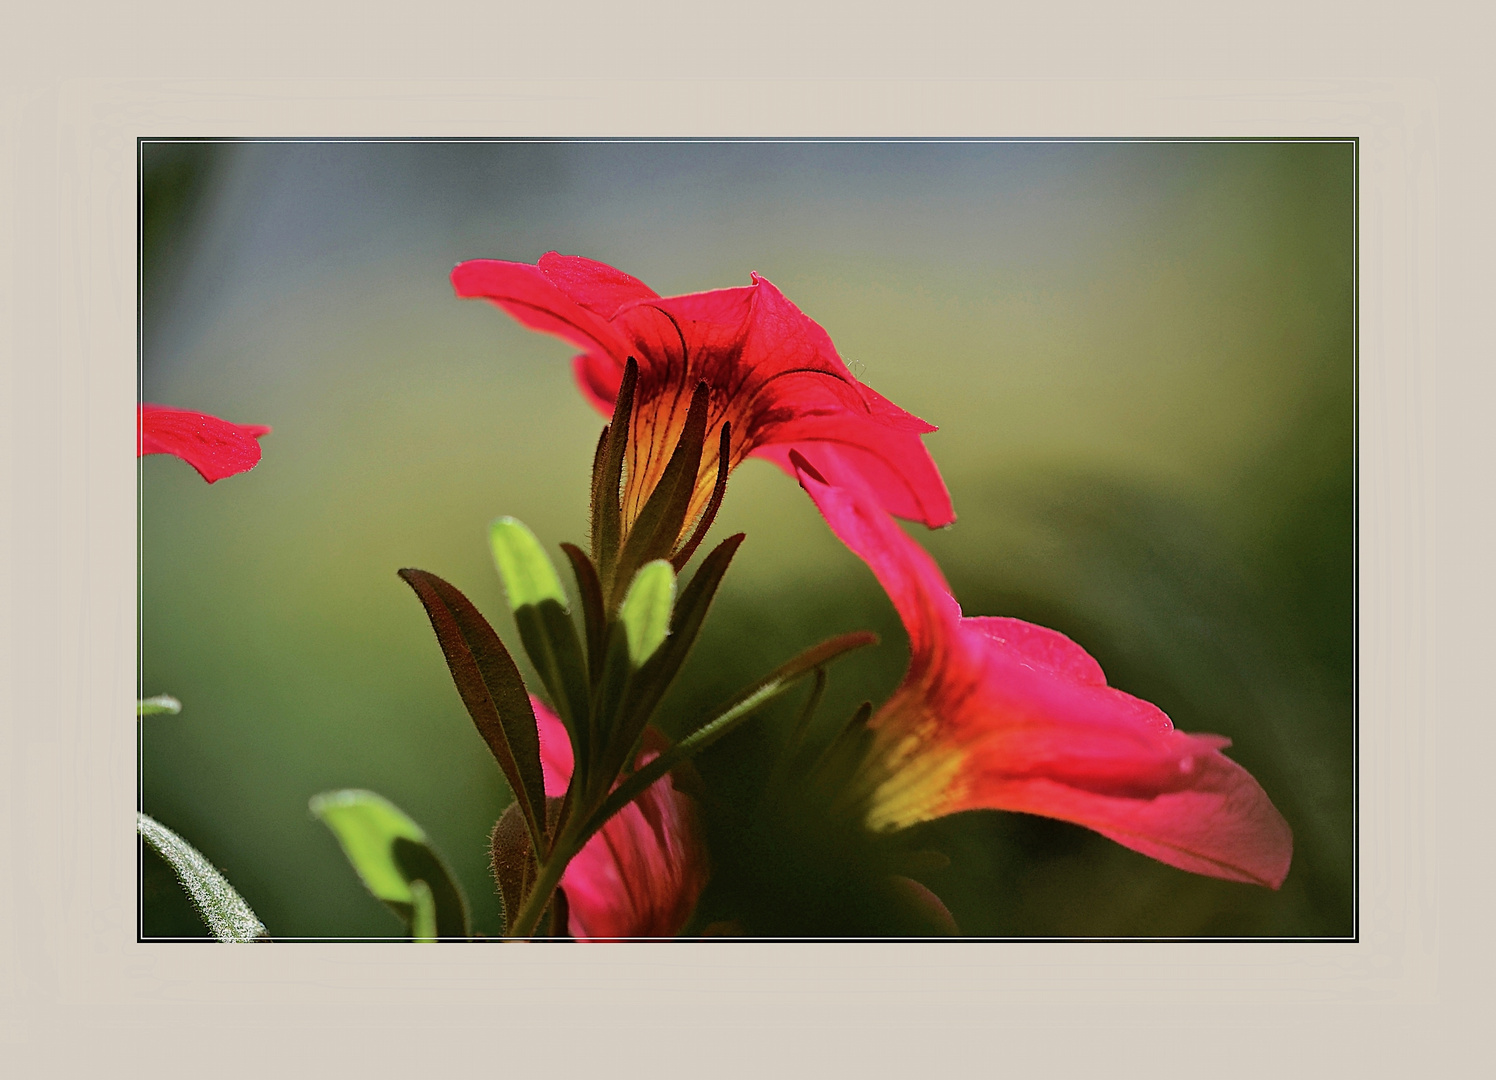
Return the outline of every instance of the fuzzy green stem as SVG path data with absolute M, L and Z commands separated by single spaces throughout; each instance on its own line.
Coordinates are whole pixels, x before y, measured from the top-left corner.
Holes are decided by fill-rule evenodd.
M 539 870 L 535 885 L 524 902 L 514 922 L 509 929 L 508 936 L 526 938 L 533 935 L 570 860 L 576 852 L 559 847 Z

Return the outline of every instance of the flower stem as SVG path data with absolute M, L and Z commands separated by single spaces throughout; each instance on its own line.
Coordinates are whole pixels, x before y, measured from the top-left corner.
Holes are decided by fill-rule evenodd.
M 511 937 L 526 938 L 533 935 L 569 860 L 553 858 L 540 868 L 534 888 L 527 897 L 507 935 Z
M 585 813 L 570 812 L 560 824 L 560 833 L 544 863 L 539 866 L 535 885 L 522 904 L 518 914 L 505 935 L 511 937 L 531 937 L 538 926 L 546 908 L 568 865 L 596 830 L 582 831 L 607 798 L 608 792 L 604 791 L 588 803 Z

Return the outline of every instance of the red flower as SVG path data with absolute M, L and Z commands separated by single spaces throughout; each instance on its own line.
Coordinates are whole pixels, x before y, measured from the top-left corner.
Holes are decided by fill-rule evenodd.
M 208 483 L 252 469 L 259 461 L 262 454 L 257 439 L 270 432 L 271 428 L 259 425 L 237 425 L 210 415 L 151 404 L 139 404 L 138 409 L 138 456 L 161 453 L 177 456 L 192 466 Z
M 551 252 L 536 265 L 490 260 L 471 260 L 455 267 L 451 280 L 460 298 L 488 298 L 529 328 L 559 336 L 585 351 L 573 361 L 582 392 L 606 415 L 612 414 L 626 360 L 633 356 L 639 365 L 627 453 L 622 522 L 625 534 L 658 481 L 682 429 L 696 385 L 704 381 L 710 388 L 707 437 L 686 528 L 706 507 L 718 470 L 718 435 L 723 421 L 731 421 L 729 468 L 751 455 L 769 459 L 793 474 L 787 455 L 795 449 L 835 483 L 851 475 L 870 488 L 880 505 L 894 514 L 938 528 L 954 520 L 949 494 L 920 437 L 935 429 L 864 386 L 847 369 L 824 330 L 756 273 L 750 286 L 662 298 L 635 278 L 599 262 Z
M 570 935 L 586 940 L 633 937 L 674 937 L 691 916 L 708 876 L 705 848 L 699 833 L 694 800 L 675 789 L 668 773 L 605 824 L 568 864 L 560 883 L 567 896 Z M 572 749 L 563 723 L 543 702 L 531 697 L 540 736 L 541 761 L 547 797 L 563 796 L 573 769 Z M 646 730 L 644 751 L 636 764 L 641 767 L 657 756 L 661 747 L 651 744 L 652 731 Z
M 1293 848 L 1290 828 L 1250 773 L 1221 754 L 1229 739 L 1178 732 L 1161 709 L 1108 686 L 1098 663 L 1067 636 L 1012 618 L 964 618 L 935 562 L 862 493 L 829 485 L 802 463 L 798 477 L 838 537 L 868 564 L 889 595 L 909 634 L 912 660 L 901 686 L 869 722 L 873 743 L 854 783 L 872 830 L 890 830 L 965 810 L 982 808 L 1024 812 L 1078 823 L 1162 862 L 1196 873 L 1278 887 L 1288 871 Z

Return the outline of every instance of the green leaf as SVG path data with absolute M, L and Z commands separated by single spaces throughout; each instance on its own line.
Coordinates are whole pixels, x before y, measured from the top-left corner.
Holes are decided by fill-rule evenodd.
M 169 695 L 159 695 L 144 699 L 138 699 L 137 717 L 164 713 L 176 715 L 180 713 L 182 707 L 180 701 Z
M 560 579 L 538 540 L 530 529 L 514 517 L 501 517 L 490 526 L 490 543 L 494 559 L 504 584 L 511 608 L 515 610 L 528 605 L 537 605 L 551 599 L 566 608 L 566 598 Z
M 744 690 L 717 714 L 675 745 L 623 781 L 610 795 L 581 831 L 581 842 L 594 833 L 611 817 L 676 766 L 727 734 L 764 704 L 786 691 L 801 678 L 852 650 L 876 643 L 879 637 L 871 632 L 859 631 L 838 636 L 806 650 Z
M 222 943 L 238 943 L 270 940 L 266 929 L 246 902 L 200 852 L 174 832 L 148 816 L 137 812 L 137 832 L 171 867 L 212 933 Z
M 587 665 L 577 633 L 565 607 L 565 595 L 556 572 L 533 533 L 515 518 L 501 518 L 491 526 L 490 539 L 496 565 L 503 579 L 524 647 L 571 737 L 576 756 L 585 767 L 585 731 L 590 701 Z
M 310 810 L 331 830 L 354 869 L 371 894 L 391 908 L 408 925 L 414 938 L 423 939 L 422 903 L 430 903 L 430 932 L 425 938 L 465 938 L 470 936 L 466 902 L 458 882 L 431 846 L 423 829 L 393 803 L 370 791 L 351 789 L 318 794 L 310 802 Z
M 658 559 L 648 563 L 638 571 L 619 610 L 619 617 L 626 633 L 630 659 L 635 668 L 641 667 L 656 651 L 668 636 L 675 593 L 675 572 L 667 559 Z
M 460 591 L 436 575 L 408 567 L 398 573 L 413 588 L 427 612 L 462 701 L 509 782 L 538 849 L 543 846 L 543 809 L 545 801 L 537 724 L 527 691 L 514 661 L 486 620 Z

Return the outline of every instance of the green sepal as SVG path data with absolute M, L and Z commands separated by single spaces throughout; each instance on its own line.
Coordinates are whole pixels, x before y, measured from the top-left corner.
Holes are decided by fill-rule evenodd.
M 221 943 L 261 942 L 270 940 L 266 929 L 249 906 L 218 870 L 194 847 L 173 831 L 143 813 L 137 812 L 137 831 L 139 836 L 168 863 L 209 929 Z
M 310 811 L 329 828 L 365 887 L 405 923 L 412 939 L 470 938 L 467 903 L 458 881 L 431 845 L 423 829 L 395 805 L 372 791 L 350 789 L 321 793 L 310 800 Z M 423 912 L 423 903 L 430 905 L 430 913 Z
M 588 803 L 603 793 L 621 768 L 649 716 L 634 722 L 640 711 L 633 705 L 638 695 L 637 686 L 650 684 L 647 678 L 641 684 L 640 679 L 669 638 L 675 589 L 675 575 L 667 560 L 657 560 L 640 569 L 619 612 L 619 619 L 608 628 L 601 675 L 594 701 L 595 734 L 599 747 L 597 768 L 582 782 Z
M 878 636 L 865 630 L 839 636 L 806 650 L 742 691 L 716 714 L 686 737 L 624 780 L 584 825 L 578 843 L 584 842 L 611 817 L 676 766 L 726 735 L 768 702 L 786 691 L 800 679 L 826 664 L 855 649 L 877 643 Z
M 637 673 L 630 661 L 627 635 L 622 624 L 614 622 L 609 628 L 602 666 L 602 673 L 594 700 L 594 713 L 596 724 L 597 754 L 593 770 L 586 779 L 583 791 L 583 806 L 593 805 L 593 800 L 606 791 L 621 768 L 635 736 L 624 731 L 626 706 Z
M 515 663 L 490 625 L 460 591 L 432 573 L 408 568 L 398 573 L 413 588 L 426 610 L 463 703 L 505 775 L 537 846 L 543 842 L 544 783 L 540 762 L 538 728 L 529 697 Z
M 593 563 L 581 549 L 571 543 L 562 543 L 561 547 L 571 563 L 577 584 L 584 620 L 590 682 L 594 687 L 600 680 L 607 634 L 607 625 L 603 594 L 597 570 Z
M 671 562 L 677 573 L 682 571 L 706 535 L 722 503 L 730 467 L 731 423 L 724 420 L 719 437 L 718 469 L 713 491 L 689 540 L 671 558 Z
M 166 713 L 175 715 L 180 713 L 182 707 L 180 701 L 169 695 L 163 694 L 144 699 L 138 699 L 137 706 L 137 717 Z
M 595 456 L 592 483 L 591 531 L 592 559 L 599 571 L 606 594 L 612 583 L 612 569 L 617 559 L 621 533 L 621 484 L 635 389 L 638 381 L 638 364 L 634 357 L 627 357 L 617 396 L 613 415 Z
M 695 388 L 683 428 L 671 457 L 649 497 L 630 526 L 614 571 L 609 608 L 615 610 L 636 573 L 645 563 L 658 559 L 668 559 L 676 549 L 695 490 L 706 433 L 708 389 L 704 381 Z
M 580 757 L 584 748 L 589 706 L 589 683 L 586 660 L 573 623 L 566 610 L 566 597 L 557 573 L 534 534 L 520 521 L 506 516 L 494 522 L 490 530 L 491 548 L 526 651 L 570 735 L 575 753 Z
M 669 560 L 657 559 L 644 565 L 635 576 L 619 609 L 619 620 L 625 631 L 631 665 L 637 670 L 657 651 L 668 635 L 675 596 L 675 574 Z
M 607 748 L 601 755 L 597 774 L 612 780 L 624 766 L 630 752 L 684 663 L 702 627 L 715 594 L 744 536 L 740 532 L 725 539 L 705 557 L 687 585 L 680 593 L 672 614 L 670 633 L 659 648 L 627 683 L 627 700 L 620 703 L 617 695 L 609 701 L 615 709 L 622 705 L 624 712 L 620 718 L 610 713 L 611 727 Z

